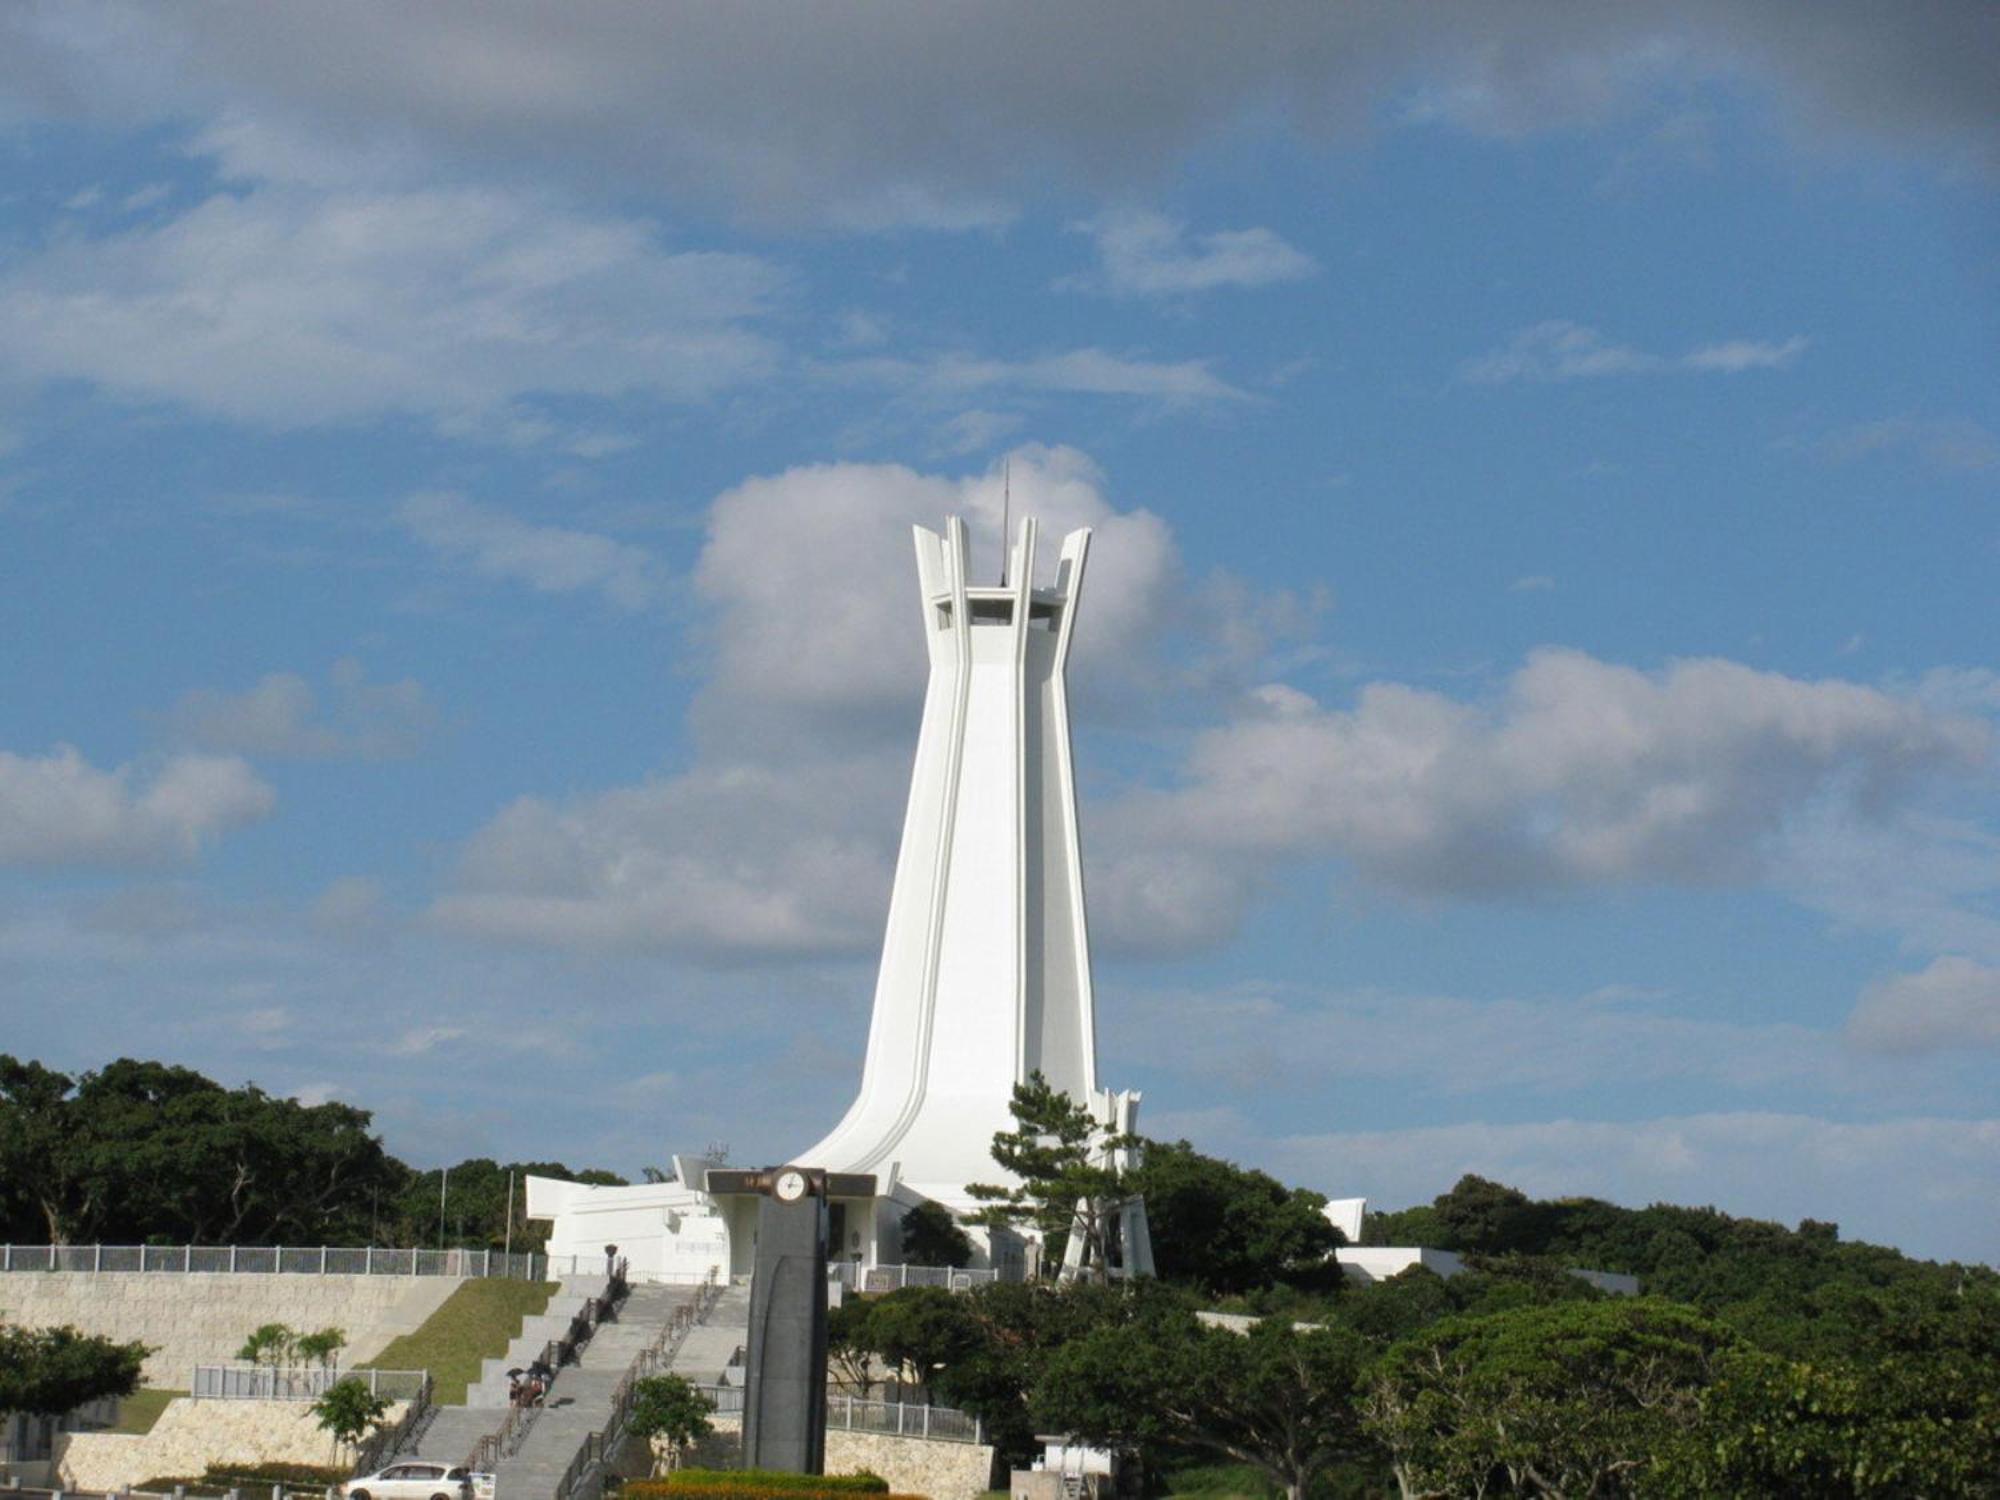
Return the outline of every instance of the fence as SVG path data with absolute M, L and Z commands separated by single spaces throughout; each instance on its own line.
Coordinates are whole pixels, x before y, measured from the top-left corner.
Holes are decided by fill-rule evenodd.
M 276 1367 L 245 1364 L 195 1365 L 189 1394 L 197 1400 L 235 1400 L 313 1401 L 342 1380 L 355 1379 L 365 1382 L 371 1394 L 397 1401 L 413 1400 L 428 1379 L 425 1371 L 361 1369 L 347 1370 L 330 1367 Z
M 602 1274 L 606 1269 L 606 1258 L 601 1252 L 593 1254 L 553 1254 L 542 1257 L 546 1267 L 547 1279 L 559 1279 L 563 1277 Z M 719 1273 L 713 1269 L 698 1271 L 646 1271 L 638 1273 L 633 1279 L 653 1284 L 692 1286 L 705 1285 Z M 715 1246 L 719 1261 L 726 1260 L 728 1247 L 725 1242 Z
M 872 1400 L 830 1393 L 827 1398 L 827 1429 L 903 1436 L 934 1441 L 975 1443 L 984 1442 L 983 1425 L 973 1414 L 957 1409 L 897 1401 Z M 704 1385 L 697 1388 L 711 1401 L 717 1415 L 741 1416 L 746 1405 L 743 1387 Z
M 910 1287 L 940 1287 L 958 1291 L 1003 1280 L 1016 1281 L 1023 1279 L 1019 1273 L 1003 1275 L 1001 1271 L 988 1268 L 957 1268 L 911 1265 L 882 1265 L 866 1267 L 854 1262 L 829 1262 L 828 1277 L 851 1290 L 866 1292 L 885 1292 Z
M 536 1254 L 460 1249 L 437 1250 L 375 1247 L 32 1245 L 0 1245 L 0 1272 L 78 1272 L 99 1273 L 385 1275 L 545 1280 L 548 1276 L 548 1257 Z M 604 1269 L 601 1256 L 595 1269 Z

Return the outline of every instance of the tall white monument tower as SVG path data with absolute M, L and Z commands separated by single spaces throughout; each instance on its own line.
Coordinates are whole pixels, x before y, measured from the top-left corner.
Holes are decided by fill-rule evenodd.
M 942 534 L 915 528 L 920 627 L 928 646 L 929 678 L 858 1098 L 829 1135 L 790 1161 L 838 1174 L 867 1174 L 876 1182 L 874 1198 L 833 1201 L 835 1254 L 870 1265 L 901 1258 L 901 1216 L 925 1198 L 960 1212 L 974 1205 L 966 1185 L 1004 1179 L 990 1152 L 994 1133 L 1011 1128 L 1011 1090 L 1035 1071 L 1088 1108 L 1110 1135 L 1133 1130 L 1139 1096 L 1097 1088 L 1093 997 L 1065 676 L 1089 541 L 1084 529 L 1064 537 L 1051 568 L 1038 571 L 1036 523 L 1025 519 L 1008 542 L 998 584 L 974 583 L 964 524 L 953 517 Z M 677 1156 L 674 1180 L 616 1189 L 530 1178 L 529 1215 L 553 1220 L 550 1253 L 599 1257 L 606 1242 L 624 1247 L 635 1275 L 746 1271 L 752 1225 L 728 1197 L 707 1192 L 708 1161 Z M 1127 1228 L 1126 1243 L 1145 1244 L 1141 1219 Z
M 1051 575 L 1036 576 L 1037 523 L 1027 518 L 1009 543 L 999 586 L 974 584 L 964 525 L 953 517 L 942 534 L 915 529 L 920 620 L 929 654 L 929 677 L 859 1096 L 834 1131 L 796 1159 L 836 1170 L 894 1175 L 922 1195 L 958 1209 L 969 1205 L 965 1184 L 995 1178 L 991 1137 L 1011 1125 L 1008 1105 L 1013 1085 L 1035 1071 L 1078 1100 L 1097 1104 L 1093 1002 L 1065 675 L 1089 541 L 1086 529 L 1064 537 Z

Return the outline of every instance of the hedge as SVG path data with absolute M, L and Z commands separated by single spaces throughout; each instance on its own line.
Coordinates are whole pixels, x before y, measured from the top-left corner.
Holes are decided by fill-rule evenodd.
M 267 1492 L 274 1483 L 290 1490 L 309 1490 L 318 1495 L 329 1486 L 344 1483 L 350 1476 L 349 1469 L 297 1464 L 272 1463 L 253 1466 L 209 1466 L 202 1477 L 172 1476 L 153 1477 L 129 1486 L 131 1490 L 167 1493 L 178 1487 L 193 1495 L 223 1495 L 233 1489 L 252 1493 Z
M 914 1500 L 914 1497 L 889 1496 L 886 1480 L 867 1472 L 849 1475 L 815 1475 L 763 1470 L 683 1469 L 660 1480 L 628 1480 L 620 1489 L 621 1500 L 756 1500 L 767 1495 L 782 1500 L 848 1500 L 857 1495 L 885 1496 L 889 1500 Z

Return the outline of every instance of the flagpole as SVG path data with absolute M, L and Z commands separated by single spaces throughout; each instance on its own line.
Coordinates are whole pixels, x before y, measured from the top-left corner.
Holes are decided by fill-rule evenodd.
M 511 1255 L 511 1240 L 515 1187 L 515 1172 L 510 1168 L 505 1236 L 505 1248 L 502 1254 Z

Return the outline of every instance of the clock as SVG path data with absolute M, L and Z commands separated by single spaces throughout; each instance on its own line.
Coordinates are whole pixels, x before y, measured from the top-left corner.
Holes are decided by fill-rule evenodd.
M 794 1203 L 806 1197 L 811 1187 L 805 1173 L 793 1166 L 780 1170 L 774 1177 L 772 1187 L 773 1196 L 781 1202 Z

